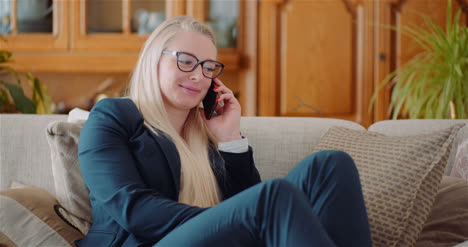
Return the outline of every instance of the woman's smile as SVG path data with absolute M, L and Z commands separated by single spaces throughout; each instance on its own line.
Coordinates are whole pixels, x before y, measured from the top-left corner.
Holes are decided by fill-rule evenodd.
M 184 92 L 191 94 L 198 94 L 202 91 L 201 90 L 194 87 L 186 86 L 182 85 L 178 85 L 183 89 Z

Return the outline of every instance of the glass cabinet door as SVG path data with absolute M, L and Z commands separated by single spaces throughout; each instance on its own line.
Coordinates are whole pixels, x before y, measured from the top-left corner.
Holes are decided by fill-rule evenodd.
M 207 18 L 206 23 L 211 26 L 215 34 L 217 42 L 217 46 L 220 48 L 236 48 L 237 46 L 238 21 L 239 17 L 239 0 L 230 0 L 224 1 L 214 0 L 210 0 L 207 4 L 207 12 L 206 10 Z
M 73 9 L 73 27 L 74 37 L 72 47 L 73 50 L 95 51 L 118 51 L 122 52 L 129 51 L 139 51 L 148 35 L 150 33 L 169 16 L 185 13 L 176 13 L 172 10 L 180 10 L 181 1 L 177 0 L 74 0 Z
M 242 20 L 242 15 L 245 10 L 246 5 L 245 1 L 233 0 L 187 0 L 186 4 L 187 14 L 205 22 L 211 27 L 215 34 L 218 48 L 221 48 L 220 53 L 224 53 L 229 52 L 225 49 L 231 50 L 233 48 L 239 51 L 241 44 L 239 37 L 242 30 L 243 21 Z
M 65 1 L 55 0 L 2 0 L 0 3 L 0 35 L 5 36 L 8 41 L 1 46 L 14 50 L 46 50 L 67 49 L 67 29 L 65 23 L 67 23 L 65 13 L 66 15 L 67 4 Z
M 102 33 L 122 33 L 122 15 L 123 1 L 111 0 L 113 1 L 105 0 L 92 0 L 86 2 L 85 16 L 86 30 L 87 34 Z
M 154 29 L 166 19 L 166 5 L 165 1 L 159 1 L 137 0 L 132 0 L 130 8 L 131 22 L 131 32 L 136 33 L 140 35 L 150 34 Z
M 245 1 L 233 0 L 188 0 L 187 9 L 187 14 L 195 17 L 207 23 L 213 29 L 219 50 L 219 60 L 225 64 L 227 70 L 238 70 L 241 66 L 241 56 L 244 52 L 243 48 L 244 46 L 242 38 L 244 27 L 243 14 L 247 5 L 246 5 Z

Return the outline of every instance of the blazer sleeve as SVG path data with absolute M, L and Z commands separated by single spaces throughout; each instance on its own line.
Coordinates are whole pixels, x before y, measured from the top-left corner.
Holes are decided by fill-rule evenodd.
M 90 195 L 95 205 L 100 205 L 121 227 L 139 237 L 151 240 L 159 240 L 178 225 L 199 214 L 205 209 L 182 204 L 167 198 L 156 191 L 147 187 L 143 182 L 137 170 L 128 145 L 128 141 L 137 126 L 143 126 L 135 115 L 135 109 L 120 103 L 116 103 L 115 99 L 104 99 L 97 103 L 91 112 L 80 134 L 79 149 L 79 162 L 85 182 L 90 191 Z
M 221 151 L 219 152 L 224 160 L 225 164 L 226 174 L 226 180 L 227 192 L 224 199 L 226 199 L 256 184 L 262 181 L 258 171 L 255 166 L 253 156 L 253 151 L 250 145 L 248 151 L 243 153 L 235 153 L 225 152 Z

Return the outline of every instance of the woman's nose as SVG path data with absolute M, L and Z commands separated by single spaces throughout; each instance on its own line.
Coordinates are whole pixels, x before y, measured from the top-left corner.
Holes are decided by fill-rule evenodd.
M 199 65 L 195 68 L 196 69 L 191 72 L 190 79 L 195 80 L 199 80 L 203 78 L 204 77 L 202 69 L 202 67 L 203 66 Z

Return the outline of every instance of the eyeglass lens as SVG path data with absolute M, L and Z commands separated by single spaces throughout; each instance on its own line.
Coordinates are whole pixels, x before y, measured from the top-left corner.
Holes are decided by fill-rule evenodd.
M 179 53 L 177 60 L 178 65 L 179 69 L 185 72 L 188 72 L 193 71 L 194 67 L 196 66 L 198 62 L 197 58 L 189 54 L 181 53 Z M 203 75 L 210 78 L 214 78 L 218 76 L 221 72 L 223 68 L 223 67 L 219 62 L 213 61 L 205 61 L 203 62 L 202 63 L 203 67 L 202 71 Z

